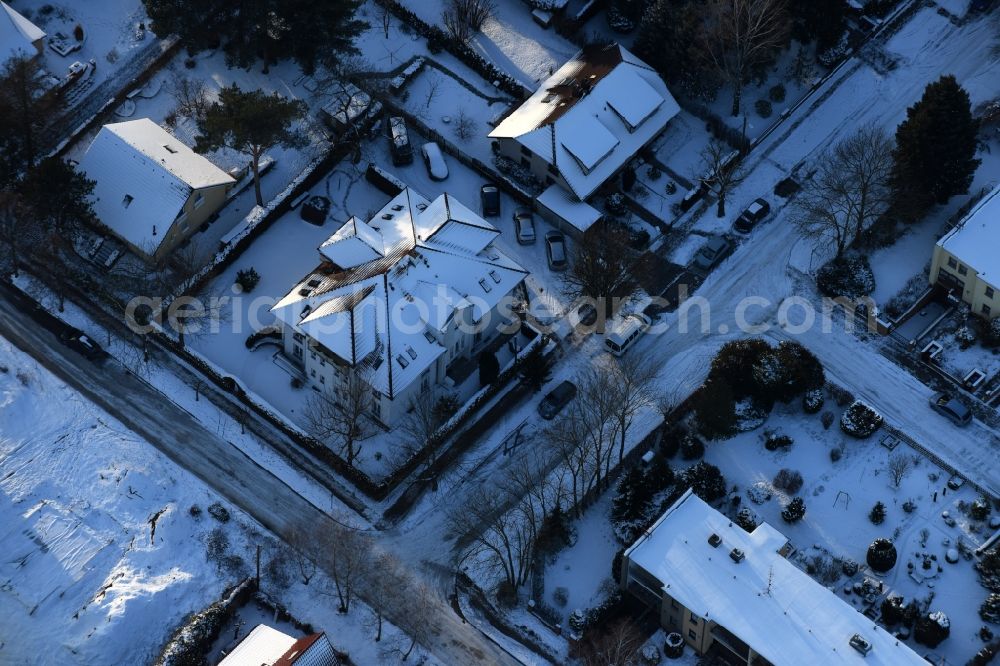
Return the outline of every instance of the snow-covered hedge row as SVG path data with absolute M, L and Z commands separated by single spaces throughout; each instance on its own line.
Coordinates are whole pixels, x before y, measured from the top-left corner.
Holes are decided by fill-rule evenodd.
M 182 666 L 188 664 L 204 663 L 207 653 L 218 636 L 223 625 L 233 612 L 247 601 L 255 590 L 254 578 L 247 578 L 225 592 L 223 597 L 203 610 L 189 615 L 183 625 L 177 629 L 155 662 L 156 666 Z

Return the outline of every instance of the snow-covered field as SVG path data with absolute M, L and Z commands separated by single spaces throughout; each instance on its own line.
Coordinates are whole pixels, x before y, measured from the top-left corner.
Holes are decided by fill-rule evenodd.
M 0 338 L 0 545 L 0 625 L 4 626 L 0 647 L 0 662 L 68 664 L 119 663 L 149 663 L 183 616 L 212 602 L 235 578 L 206 559 L 204 540 L 209 531 L 221 526 L 233 542 L 243 543 L 236 523 L 247 519 L 229 505 L 234 520 L 224 527 L 204 511 L 219 499 L 203 483 L 175 465 L 129 430 L 54 378 L 31 359 Z M 197 504 L 204 512 L 197 520 L 188 511 Z

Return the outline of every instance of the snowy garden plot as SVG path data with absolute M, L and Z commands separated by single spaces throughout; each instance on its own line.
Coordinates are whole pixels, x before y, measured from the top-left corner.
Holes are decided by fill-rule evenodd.
M 126 65 L 129 59 L 156 40 L 156 36 L 147 30 L 137 30 L 140 23 L 148 27 L 148 19 L 141 0 L 97 0 L 86 2 L 51 3 L 46 0 L 20 0 L 14 8 L 47 33 L 41 64 L 51 74 L 61 79 L 67 75 L 69 65 L 76 61 L 85 62 L 95 60 L 96 69 L 85 83 L 73 87 L 85 85 L 88 90 L 95 87 Z M 63 57 L 47 44 L 59 34 L 65 37 L 64 42 L 75 49 Z M 77 24 L 83 28 L 84 39 L 82 43 L 75 38 L 74 31 Z M 78 102 L 83 96 L 72 99 Z
M 156 452 L 152 447 L 64 385 L 7 342 L 0 340 L 0 402 L 2 406 L 0 454 L 3 559 L 0 616 L 8 635 L 0 649 L 1 661 L 32 663 L 38 658 L 38 645 L 48 646 L 46 656 L 61 663 L 149 663 L 181 617 L 210 603 L 237 575 L 206 559 L 204 540 L 216 527 L 244 553 L 243 538 L 237 524 L 246 519 L 230 508 L 235 520 L 225 525 L 204 514 L 197 518 L 188 513 L 193 504 L 205 509 L 218 500 L 203 484 Z
M 972 521 L 962 509 L 978 497 L 972 489 L 947 490 L 948 475 L 901 443 L 893 451 L 879 444 L 883 430 L 862 441 L 847 437 L 835 424 L 824 430 L 820 415 L 804 415 L 798 406 L 778 406 L 761 430 L 740 434 L 723 442 L 708 442 L 705 459 L 719 467 L 730 485 L 740 488 L 741 504 L 786 535 L 802 555 L 795 561 L 808 570 L 818 556 L 823 585 L 835 586 L 847 602 L 864 609 L 857 595 L 844 593 L 845 586 L 860 577 L 848 579 L 824 563 L 835 557 L 864 564 L 867 546 L 878 536 L 893 539 L 899 554 L 898 564 L 879 580 L 908 600 L 933 595 L 931 610 L 942 610 L 953 620 L 952 636 L 935 650 L 953 663 L 964 663 L 982 644 L 974 634 L 982 624 L 976 612 L 986 593 L 977 580 L 971 562 L 961 558 L 957 564 L 945 563 L 945 554 L 962 541 L 973 549 L 987 539 L 992 531 L 981 521 Z M 791 495 L 772 486 L 776 473 L 784 468 L 800 471 L 805 482 L 796 495 L 805 500 L 806 516 L 793 526 L 784 522 L 779 514 Z M 761 443 L 761 434 L 770 428 L 793 438 L 791 450 L 768 452 Z M 768 488 L 772 496 L 759 505 L 750 500 L 745 491 L 756 484 Z M 885 523 L 874 526 L 867 515 L 879 500 L 887 507 Z M 908 459 L 909 465 L 896 488 L 889 461 Z M 829 396 L 823 411 L 840 412 Z M 931 569 L 923 569 L 924 555 L 934 556 Z M 832 462 L 830 450 L 842 450 L 841 459 Z M 907 562 L 914 562 L 914 577 L 909 576 Z M 913 502 L 912 512 L 908 513 L 902 505 Z M 946 522 L 945 512 L 955 521 L 954 527 Z M 921 654 L 927 649 L 914 646 Z
M 519 0 L 497 0 L 492 18 L 486 21 L 481 32 L 474 34 L 471 44 L 478 52 L 500 69 L 532 89 L 577 52 L 580 48 L 563 38 L 553 30 L 546 30 L 533 21 L 530 7 Z M 447 5 L 447 0 L 403 0 L 403 4 L 425 21 L 432 25 L 440 25 L 442 12 Z

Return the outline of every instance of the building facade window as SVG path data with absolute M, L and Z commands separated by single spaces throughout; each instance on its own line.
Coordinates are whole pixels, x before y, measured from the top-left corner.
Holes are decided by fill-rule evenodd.
M 293 348 L 293 357 L 301 361 L 303 357 L 302 347 L 295 345 Z
M 963 276 L 967 275 L 968 271 L 966 266 L 960 264 L 958 267 L 958 273 Z
M 953 257 L 949 257 L 947 261 L 947 265 L 951 268 L 953 269 L 957 268 L 957 262 L 955 258 Z
M 689 630 L 688 634 L 689 638 L 693 641 L 697 641 L 697 635 L 694 630 Z
M 693 625 L 697 625 L 698 623 L 698 619 L 694 615 L 690 615 L 689 618 L 689 622 Z
M 981 307 L 982 314 L 988 316 L 991 314 L 991 309 L 989 305 L 983 304 Z
M 994 289 L 991 287 L 986 287 L 985 290 L 985 296 L 988 298 L 992 299 L 994 296 Z

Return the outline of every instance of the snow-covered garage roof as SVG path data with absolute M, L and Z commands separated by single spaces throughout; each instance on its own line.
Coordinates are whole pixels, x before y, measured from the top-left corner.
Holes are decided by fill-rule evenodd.
M 0 56 L 0 67 L 13 57 L 34 57 L 37 53 L 34 42 L 45 38 L 46 33 L 4 2 L 0 2 Z
M 1000 258 L 996 250 L 1000 237 L 1000 189 L 999 185 L 973 208 L 959 224 L 938 241 L 938 245 L 976 272 L 981 279 L 995 286 L 1000 286 Z
M 553 184 L 543 191 L 536 199 L 538 205 L 548 210 L 581 232 L 585 232 L 601 218 L 602 214 L 587 203 L 577 199 L 558 184 Z
M 490 137 L 514 139 L 556 167 L 576 196 L 584 200 L 618 170 L 644 145 L 659 133 L 681 109 L 657 73 L 621 46 L 614 45 L 586 47 L 545 81 L 534 94 L 490 132 Z
M 431 202 L 407 187 L 366 223 L 351 217 L 319 250 L 324 263 L 302 280 L 272 308 L 276 318 L 299 331 L 350 365 L 364 364 L 372 370 L 368 381 L 373 387 L 392 398 L 421 376 L 445 351 L 436 338 L 462 310 L 468 312 L 470 321 L 478 321 L 521 283 L 528 272 L 492 244 L 500 233 L 494 226 L 446 193 Z
M 788 540 L 765 522 L 749 534 L 688 490 L 626 553 L 626 558 L 657 578 L 663 586 L 663 592 L 687 608 L 693 614 L 722 626 L 775 665 L 823 664 L 890 665 L 914 664 L 926 666 L 926 662 L 906 645 L 807 575 L 777 552 Z M 848 642 L 857 633 L 873 646 L 866 657 L 854 649 Z M 734 547 L 742 550 L 744 557 L 739 563 L 729 556 Z M 716 548 L 708 540 L 713 533 L 722 539 Z
M 130 243 L 152 255 L 157 249 L 193 191 L 212 186 L 235 183 L 233 178 L 174 137 L 148 118 L 104 125 L 79 164 L 79 169 L 95 182 L 94 195 L 94 210 L 101 222 Z

